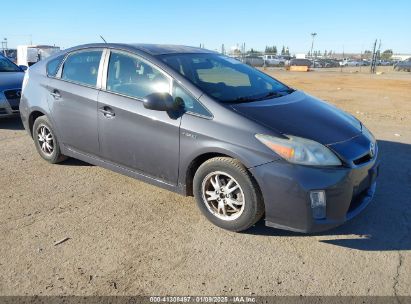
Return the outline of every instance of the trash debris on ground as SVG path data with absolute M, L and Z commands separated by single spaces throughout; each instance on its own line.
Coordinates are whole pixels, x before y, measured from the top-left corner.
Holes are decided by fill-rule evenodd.
M 65 238 L 64 238 L 60 240 L 55 242 L 54 245 L 55 246 L 56 246 L 65 242 L 69 240 L 71 238 L 67 237 Z

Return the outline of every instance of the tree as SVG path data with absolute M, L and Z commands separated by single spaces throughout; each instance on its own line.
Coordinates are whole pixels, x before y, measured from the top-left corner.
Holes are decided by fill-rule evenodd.
M 285 48 L 286 47 L 282 46 L 281 55 L 285 55 Z
M 328 54 L 326 49 L 324 52 L 324 57 L 327 57 Z
M 381 56 L 382 59 L 387 60 L 391 59 L 391 58 L 393 54 L 393 53 L 392 49 L 388 49 L 384 51 Z
M 265 53 L 268 54 L 275 54 L 276 56 L 277 52 L 277 47 L 275 46 L 266 46 L 265 49 Z
M 290 54 L 288 46 L 287 46 L 285 51 L 285 55 L 288 55 L 289 57 Z

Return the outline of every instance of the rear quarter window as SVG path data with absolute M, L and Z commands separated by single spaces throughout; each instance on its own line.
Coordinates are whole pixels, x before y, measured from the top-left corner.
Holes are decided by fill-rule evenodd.
M 55 77 L 63 59 L 64 59 L 65 55 L 66 54 L 63 54 L 49 61 L 46 68 L 47 72 L 47 76 L 51 77 Z

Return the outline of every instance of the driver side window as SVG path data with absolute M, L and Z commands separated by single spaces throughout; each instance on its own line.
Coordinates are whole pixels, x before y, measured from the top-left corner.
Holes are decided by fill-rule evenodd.
M 170 92 L 170 81 L 161 71 L 141 60 L 135 56 L 119 52 L 111 52 L 108 69 L 107 82 L 107 90 L 111 92 L 117 93 L 141 99 L 150 94 L 161 92 Z

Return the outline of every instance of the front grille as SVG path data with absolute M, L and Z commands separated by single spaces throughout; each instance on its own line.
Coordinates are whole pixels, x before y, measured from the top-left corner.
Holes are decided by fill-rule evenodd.
M 13 111 L 18 111 L 21 97 L 21 89 L 15 89 L 11 90 L 8 90 L 4 91 L 4 94 Z
M 21 96 L 21 90 L 19 89 L 15 89 L 13 90 L 8 90 L 4 91 L 4 94 L 8 101 L 14 100 L 16 99 L 20 100 Z
M 364 200 L 367 195 L 368 197 L 368 193 L 370 188 L 367 188 L 365 189 L 353 197 L 352 201 L 351 202 L 349 207 L 348 212 L 349 213 L 353 211 L 359 207 Z
M 369 153 L 365 155 L 353 161 L 353 162 L 355 165 L 359 165 L 367 162 L 371 160 L 372 158 L 370 154 L 371 153 Z

